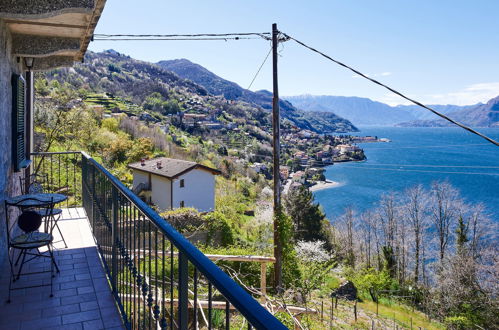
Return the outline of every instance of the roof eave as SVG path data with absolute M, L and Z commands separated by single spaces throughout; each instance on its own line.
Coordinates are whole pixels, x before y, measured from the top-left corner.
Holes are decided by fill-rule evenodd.
M 75 61 L 82 61 L 104 8 L 106 0 L 39 0 L 35 1 L 27 0 L 0 2 L 0 18 L 4 21 L 12 36 L 12 44 L 11 55 L 17 57 L 35 57 L 32 70 L 45 70 L 63 66 L 72 66 Z

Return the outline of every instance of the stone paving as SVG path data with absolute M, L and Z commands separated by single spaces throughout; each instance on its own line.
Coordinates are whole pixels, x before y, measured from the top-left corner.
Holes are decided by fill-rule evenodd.
M 55 257 L 60 270 L 53 280 L 53 287 L 54 297 L 49 297 L 50 287 L 46 286 L 12 291 L 11 303 L 7 303 L 9 276 L 8 261 L 3 266 L 0 281 L 0 329 L 16 330 L 27 329 L 124 329 L 118 309 L 112 295 L 108 281 L 93 239 L 85 212 L 82 208 L 64 209 L 59 225 L 69 247 L 65 248 L 55 229 Z M 50 283 L 50 272 L 23 276 L 16 284 L 20 286 L 46 284 Z M 37 258 L 26 264 L 28 271 L 50 270 L 50 258 Z

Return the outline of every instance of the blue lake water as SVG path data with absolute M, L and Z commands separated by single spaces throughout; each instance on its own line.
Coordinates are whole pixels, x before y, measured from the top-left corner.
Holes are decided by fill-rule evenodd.
M 364 150 L 368 161 L 360 162 L 338 163 L 325 169 L 327 179 L 340 182 L 341 186 L 315 192 L 315 198 L 322 206 L 328 218 L 332 220 L 343 213 L 346 207 L 351 206 L 359 212 L 376 206 L 382 194 L 389 192 L 402 193 L 405 189 L 421 183 L 428 189 L 434 180 L 447 180 L 461 192 L 461 196 L 469 203 L 483 203 L 492 220 L 499 221 L 499 148 L 476 136 L 459 128 L 371 128 L 362 128 L 358 135 L 370 135 L 389 138 L 393 142 L 387 143 L 365 143 L 360 145 Z M 478 130 L 499 141 L 499 128 L 482 128 Z

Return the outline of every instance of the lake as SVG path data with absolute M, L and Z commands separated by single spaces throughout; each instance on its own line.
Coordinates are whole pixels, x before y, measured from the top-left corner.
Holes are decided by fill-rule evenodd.
M 428 189 L 434 180 L 447 180 L 458 189 L 467 203 L 483 203 L 492 220 L 499 221 L 499 147 L 495 146 L 479 137 L 459 128 L 417 128 L 371 127 L 360 128 L 362 132 L 351 134 L 363 136 L 369 135 L 387 138 L 393 141 L 388 143 L 367 143 L 359 144 L 364 150 L 368 160 L 362 162 L 337 163 L 326 168 L 325 174 L 327 179 L 340 182 L 340 186 L 314 192 L 315 200 L 320 203 L 328 218 L 332 220 L 343 213 L 345 208 L 349 206 L 360 212 L 375 207 L 383 193 L 391 192 L 402 193 L 405 189 L 421 183 Z M 499 128 L 480 128 L 479 131 L 499 141 Z

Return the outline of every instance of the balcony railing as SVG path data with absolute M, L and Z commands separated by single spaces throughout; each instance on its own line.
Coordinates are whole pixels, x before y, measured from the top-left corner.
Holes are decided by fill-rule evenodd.
M 153 210 L 100 164 L 83 152 L 33 153 L 33 168 L 47 175 L 47 182 L 43 185 L 52 192 L 58 191 L 69 195 L 68 205 L 82 205 L 86 212 L 116 300 L 127 328 L 140 329 L 167 329 L 230 328 L 285 329 L 283 325 L 257 301 L 244 290 Z

